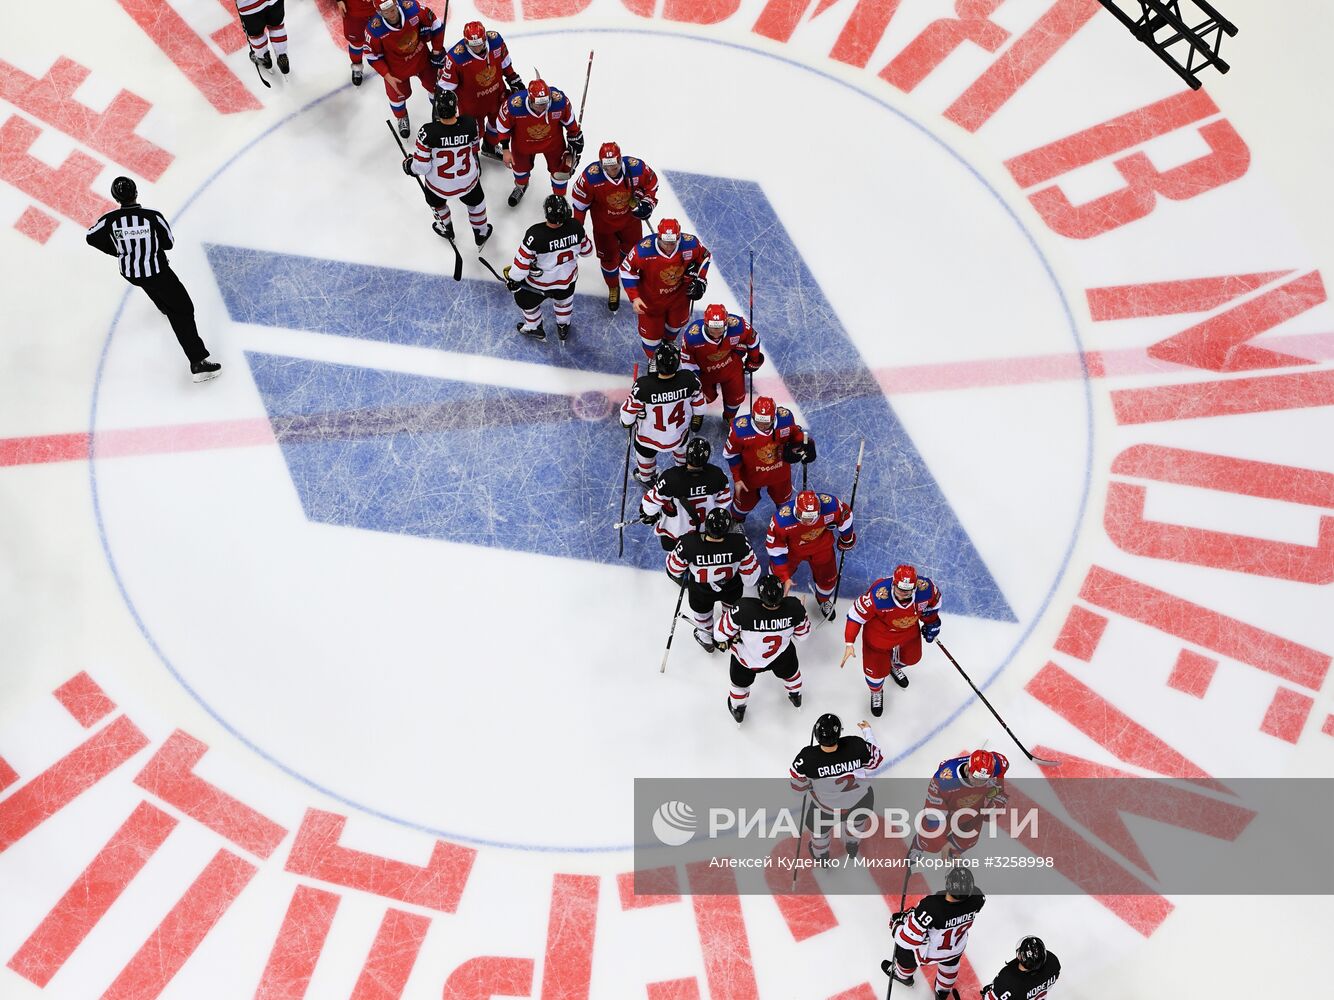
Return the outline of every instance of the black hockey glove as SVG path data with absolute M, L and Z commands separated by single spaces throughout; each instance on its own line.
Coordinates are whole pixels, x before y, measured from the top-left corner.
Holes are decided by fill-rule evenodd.
M 806 444 L 802 442 L 789 441 L 784 444 L 782 454 L 783 460 L 789 464 L 796 464 L 805 461 L 806 451 Z
M 697 414 L 692 417 L 690 423 L 690 433 L 698 433 L 703 422 L 703 415 Z
M 753 372 L 759 369 L 764 363 L 765 358 L 761 351 L 757 349 L 749 352 L 745 360 L 744 367 L 746 372 Z
M 813 438 L 807 437 L 803 445 L 803 453 L 802 464 L 808 464 L 817 458 L 816 446 Z
M 582 155 L 585 144 L 585 137 L 581 132 L 580 134 L 567 137 L 567 146 L 570 153 L 574 160 L 578 161 Z
M 660 511 L 651 514 L 647 512 L 642 512 L 639 519 L 643 523 L 647 525 L 654 525 L 660 519 L 662 512 Z
M 512 265 L 506 265 L 501 272 L 508 289 L 511 293 L 517 292 L 523 285 L 523 281 L 515 279 L 511 277 L 511 271 Z
M 852 549 L 856 543 L 855 535 L 846 539 L 840 535 L 837 539 L 837 548 L 841 551 L 845 552 Z
M 655 203 L 646 198 L 642 198 L 636 201 L 631 211 L 632 215 L 638 219 L 645 220 L 649 219 L 655 207 Z
M 505 81 L 508 90 L 512 93 L 525 89 L 526 83 L 518 74 L 511 71 L 510 75 L 507 75 Z
M 412 165 L 414 161 L 414 157 L 410 155 L 405 157 L 402 163 L 402 168 L 404 173 L 409 176 L 413 176 Z
M 923 621 L 921 625 L 921 633 L 922 637 L 926 642 L 931 643 L 935 641 L 939 634 L 941 629 L 941 622 L 938 617 L 933 621 Z
M 698 301 L 705 295 L 707 288 L 707 282 L 697 277 L 692 277 L 687 293 L 688 297 L 691 301 Z

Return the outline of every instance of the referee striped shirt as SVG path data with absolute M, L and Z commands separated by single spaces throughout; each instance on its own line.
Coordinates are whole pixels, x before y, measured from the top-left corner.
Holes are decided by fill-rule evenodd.
M 86 243 L 109 255 L 118 257 L 120 272 L 126 279 L 147 278 L 159 274 L 168 264 L 165 252 L 173 247 L 174 241 L 170 227 L 163 214 L 131 203 L 106 213 L 87 231 Z

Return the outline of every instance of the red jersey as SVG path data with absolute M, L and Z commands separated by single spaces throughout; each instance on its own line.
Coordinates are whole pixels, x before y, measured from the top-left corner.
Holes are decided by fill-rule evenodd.
M 656 205 L 658 197 L 658 179 L 654 171 L 643 161 L 633 157 L 621 156 L 621 177 L 614 181 L 606 174 L 600 162 L 592 163 L 583 170 L 573 188 L 571 200 L 575 219 L 582 222 L 591 208 L 594 230 L 616 230 L 632 218 L 631 211 L 637 201 L 646 200 Z
M 574 116 L 571 103 L 563 92 L 554 87 L 549 87 L 550 100 L 545 112 L 537 113 L 528 104 L 528 90 L 523 89 L 510 96 L 502 105 L 496 126 L 500 141 L 510 140 L 513 152 L 529 154 L 543 152 L 554 147 L 564 149 L 566 135 L 580 135 L 580 127 Z
M 704 319 L 697 319 L 688 325 L 682 334 L 682 362 L 684 366 L 698 369 L 708 382 L 716 381 L 731 367 L 743 367 L 745 359 L 759 350 L 759 343 L 753 328 L 740 316 L 728 313 L 722 338 L 715 342 L 706 336 Z
M 835 496 L 820 493 L 820 516 L 811 524 L 799 521 L 792 503 L 785 504 L 773 515 L 766 537 L 766 547 L 771 571 L 781 579 L 787 580 L 800 562 L 821 554 L 832 555 L 835 545 L 835 534 L 846 543 L 855 542 L 851 509 Z
M 367 20 L 375 14 L 376 8 L 373 0 L 343 0 L 346 10 L 346 16 L 350 18 Z
M 496 31 L 486 31 L 487 47 L 481 55 L 474 54 L 463 39 L 447 50 L 438 79 L 438 89 L 457 91 L 460 112 L 475 116 L 496 117 L 505 96 L 505 83 L 515 90 L 522 89 L 522 81 L 512 67 L 511 58 L 503 39 Z
M 416 75 L 427 66 L 431 53 L 440 51 L 442 25 L 430 8 L 419 6 L 417 0 L 398 0 L 400 19 L 397 26 L 391 24 L 378 13 L 369 20 L 366 30 L 366 43 L 363 50 L 373 69 L 382 76 L 389 74 L 401 79 Z
M 691 271 L 702 280 L 706 280 L 711 256 L 709 251 L 695 235 L 682 232 L 674 251 L 669 255 L 662 253 L 656 236 L 650 236 L 640 241 L 622 262 L 620 276 L 629 298 L 633 301 L 643 299 L 651 310 L 659 311 L 686 297 L 690 284 L 687 274 Z
M 950 814 L 962 809 L 981 810 L 989 805 L 999 807 L 1006 803 L 1005 772 L 1008 768 L 1008 761 L 1000 754 L 992 774 L 980 784 L 975 784 L 966 776 L 970 755 L 964 755 L 941 762 L 928 785 L 925 808 L 929 810 L 938 810 Z
M 918 577 L 912 601 L 906 607 L 898 604 L 893 593 L 893 581 L 887 577 L 877 580 L 849 609 L 845 626 L 845 642 L 851 643 L 855 641 L 864 625 L 866 629 L 865 643 L 875 648 L 890 649 L 917 633 L 922 622 L 932 623 L 939 620 L 941 593 L 929 578 Z
M 724 455 L 735 481 L 750 484 L 761 481 L 780 471 L 786 472 L 789 464 L 782 453 L 789 444 L 800 444 L 806 440 L 806 435 L 787 408 L 777 406 L 772 427 L 768 432 L 759 431 L 747 414 L 733 419 L 724 450 Z

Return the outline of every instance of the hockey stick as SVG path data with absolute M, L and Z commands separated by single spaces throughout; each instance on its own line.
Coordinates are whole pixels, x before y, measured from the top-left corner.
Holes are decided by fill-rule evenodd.
M 478 260 L 481 264 L 500 282 L 508 287 L 508 283 L 504 277 L 499 273 L 496 270 L 486 258 L 482 257 L 479 252 Z
M 892 953 L 890 958 L 882 963 L 882 971 L 886 971 L 889 977 L 889 981 L 886 993 L 886 1000 L 890 1000 L 893 986 L 896 980 L 893 972 L 895 961 L 894 955 Z M 913 866 L 908 864 L 906 870 L 900 898 L 900 905 L 897 912 L 902 913 L 906 907 L 906 897 Z M 898 948 L 895 943 L 893 948 Z M 893 937 L 890 941 L 893 945 Z
M 754 253 L 753 248 L 749 254 L 749 309 L 748 322 L 751 328 L 752 336 L 754 335 L 753 319 L 754 309 Z M 753 413 L 754 400 L 753 389 L 753 371 L 747 371 L 749 402 L 750 409 Z M 803 489 L 806 484 L 803 478 Z
M 831 609 L 829 614 L 825 616 L 826 620 L 833 622 L 836 614 L 836 605 L 841 587 L 841 578 L 843 573 L 844 561 L 847 550 L 840 551 L 838 573 L 836 579 L 836 585 L 833 597 L 831 601 Z M 864 453 L 864 439 L 861 440 L 854 475 L 854 481 L 850 497 L 849 506 L 850 514 L 855 507 L 855 503 Z M 806 467 L 803 463 L 803 473 Z
M 629 467 L 635 429 L 635 425 L 631 424 L 627 433 L 627 441 L 623 475 L 623 486 L 618 527 L 619 539 L 618 558 L 622 558 L 624 551 L 624 538 L 625 514 L 628 492 Z M 633 368 L 632 381 L 632 393 L 634 390 L 634 385 L 637 380 L 639 365 L 636 361 Z
M 249 55 L 254 53 L 249 44 L 249 36 L 245 33 L 244 25 L 240 25 L 247 46 L 248 58 L 251 62 L 261 82 L 266 89 L 271 89 L 271 84 L 261 71 L 259 63 L 253 59 L 249 59 Z
M 686 590 L 686 583 L 689 573 L 688 568 L 680 584 L 677 602 L 673 614 L 672 623 L 660 667 L 660 673 L 665 673 L 666 666 L 678 620 L 681 616 L 680 611 Z
M 594 56 L 594 51 L 590 50 L 585 79 L 577 121 L 582 131 L 586 102 Z M 576 173 L 581 158 L 571 156 L 570 173 L 572 177 Z
M 801 818 L 795 848 L 793 870 L 791 882 L 791 889 L 795 891 L 797 879 L 797 863 L 800 857 L 800 850 L 804 836 L 806 826 L 807 808 L 810 798 L 809 788 L 803 795 Z M 811 731 L 809 746 L 815 745 L 815 726 L 813 725 Z
M 455 257 L 454 267 L 452 276 L 454 281 L 461 281 L 462 271 L 462 259 L 461 254 L 453 238 L 447 238 Z M 386 124 L 390 131 L 404 158 L 407 159 L 408 153 L 395 127 L 391 121 L 386 118 Z M 426 189 L 425 183 L 420 176 L 413 174 L 425 197 Z
M 945 646 L 937 640 L 936 645 L 972 689 L 1014 742 L 1029 760 L 1040 766 L 1049 767 L 1060 766 L 1060 761 L 1038 757 L 1031 753 L 1017 737 L 983 693 L 978 688 Z

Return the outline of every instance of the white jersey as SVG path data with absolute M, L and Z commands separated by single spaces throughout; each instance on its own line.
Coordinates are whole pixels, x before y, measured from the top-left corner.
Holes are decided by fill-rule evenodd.
M 428 189 L 440 197 L 456 197 L 467 193 L 478 183 L 480 175 L 479 160 L 480 142 L 477 123 L 471 116 L 459 115 L 455 122 L 448 124 L 438 121 L 428 122 L 419 129 L 411 166 L 412 172 L 423 178 Z
M 797 792 L 809 791 L 814 802 L 824 810 L 843 811 L 856 807 L 870 792 L 866 779 L 885 766 L 885 760 L 869 726 L 860 730 L 861 736 L 842 735 L 835 750 L 827 751 L 819 746 L 807 746 L 797 755 L 790 769 L 790 786 Z
M 985 897 L 980 891 L 950 903 L 944 890 L 922 898 L 916 906 L 906 913 L 903 920 L 897 924 L 893 937 L 895 944 L 914 952 L 919 963 L 928 962 L 946 965 L 963 954 L 971 927 L 985 902 Z
M 735 639 L 730 652 L 743 667 L 757 671 L 768 669 L 788 648 L 795 640 L 803 639 L 811 633 L 811 624 L 803 603 L 798 598 L 789 596 L 783 599 L 776 608 L 768 608 L 757 598 L 743 598 L 735 608 L 725 605 L 723 614 L 715 625 L 715 640 L 722 645 Z
M 660 451 L 677 449 L 684 442 L 690 431 L 690 423 L 694 416 L 702 413 L 706 405 L 698 373 L 687 369 L 680 369 L 670 377 L 660 379 L 651 369 L 650 374 L 638 377 L 621 408 L 620 421 L 625 428 L 637 424 L 635 443 Z
M 557 226 L 540 223 L 529 228 L 516 253 L 511 269 L 511 277 L 524 282 L 536 290 L 543 291 L 568 288 L 574 284 L 578 275 L 578 257 L 592 253 L 593 247 L 582 226 L 571 219 Z

